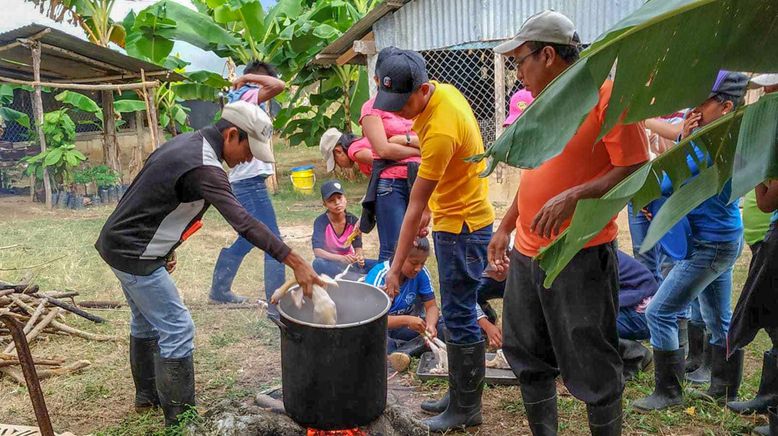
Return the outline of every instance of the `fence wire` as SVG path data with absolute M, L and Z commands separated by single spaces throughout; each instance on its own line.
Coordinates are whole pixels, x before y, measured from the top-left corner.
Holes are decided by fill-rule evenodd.
M 96 133 L 103 131 L 99 120 L 94 114 L 69 107 L 68 112 L 76 127 L 76 133 Z M 0 134 L 0 141 L 13 142 L 20 142 L 32 140 L 33 136 L 27 128 L 13 121 L 4 121 L 2 127 L 2 134 Z M 29 115 L 30 121 L 34 120 L 32 104 L 32 96 L 30 92 L 20 89 L 15 89 L 13 103 L 7 107 Z M 54 96 L 60 92 L 42 92 L 43 113 L 59 110 L 65 106 L 56 100 Z M 133 113 L 124 113 L 121 118 L 124 122 L 118 126 L 118 132 L 135 129 L 135 117 Z M 78 91 L 96 102 L 101 105 L 101 96 L 99 91 Z
M 492 50 L 486 49 L 465 49 L 463 50 L 430 50 L 420 52 L 426 61 L 428 74 L 430 79 L 454 85 L 463 94 L 470 104 L 479 124 L 484 141 L 487 146 L 494 142 L 496 136 L 495 125 L 495 85 L 494 56 Z

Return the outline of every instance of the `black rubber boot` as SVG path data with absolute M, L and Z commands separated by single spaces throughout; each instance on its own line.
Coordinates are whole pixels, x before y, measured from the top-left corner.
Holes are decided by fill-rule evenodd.
M 621 397 L 606 406 L 595 406 L 587 404 L 587 412 L 590 431 L 592 436 L 620 436 L 622 427 L 622 405 Z
M 686 359 L 685 370 L 687 373 L 692 372 L 698 369 L 702 363 L 702 359 L 705 339 L 705 325 L 689 321 L 687 325 L 688 349 L 688 353 Z
M 718 401 L 724 399 L 728 401 L 733 401 L 737 399 L 738 390 L 741 383 L 743 371 L 744 353 L 742 349 L 735 351 L 727 360 L 727 351 L 725 347 L 711 345 L 712 352 L 711 383 L 706 395 L 711 398 Z
M 655 390 L 650 396 L 637 400 L 633 403 L 633 407 L 639 411 L 644 411 L 661 410 L 673 406 L 681 404 L 683 400 L 681 380 L 683 380 L 685 361 L 683 354 L 683 350 L 679 349 L 670 351 L 655 350 L 654 353 Z
M 217 260 L 217 265 L 222 265 L 223 267 L 214 271 L 211 290 L 209 294 L 209 304 L 241 304 L 247 302 L 248 298 L 234 294 L 231 290 L 232 283 L 234 279 L 236 271 L 232 270 L 237 264 L 239 267 L 242 258 L 229 253 L 228 249 L 224 248 L 221 251 Z
M 159 352 L 158 342 L 158 338 L 137 338 L 130 335 L 130 365 L 136 392 L 134 405 L 136 412 L 140 413 L 161 405 L 157 392 L 155 380 L 155 359 Z
M 769 406 L 778 405 L 778 351 L 772 350 L 764 353 L 762 373 L 759 388 L 756 396 L 753 400 L 738 402 L 736 401 L 727 403 L 727 407 L 737 413 L 745 415 L 753 414 L 757 413 L 762 414 L 767 412 Z
M 177 425 L 179 421 L 179 415 L 195 407 L 195 388 L 193 358 L 191 355 L 185 358 L 173 359 L 166 359 L 159 356 L 156 360 L 156 385 L 165 419 L 165 425 L 169 427 Z
M 431 432 L 444 432 L 454 429 L 478 425 L 482 424 L 481 407 L 481 399 L 483 390 L 485 373 L 485 352 L 486 342 L 482 340 L 478 342 L 464 345 L 460 344 L 447 343 L 447 348 L 449 368 L 449 393 L 450 401 L 445 411 L 438 415 L 423 421 Z
M 623 375 L 625 381 L 633 380 L 638 373 L 644 370 L 650 365 L 653 360 L 652 353 L 638 341 L 623 339 L 619 339 L 619 352 L 623 361 Z
M 709 342 L 710 336 L 706 334 L 703 341 L 703 350 L 701 363 L 699 367 L 695 370 L 686 374 L 686 380 L 693 385 L 702 385 L 710 382 L 711 372 L 712 346 Z
M 778 436 L 778 410 L 775 405 L 768 408 L 768 425 L 754 428 L 754 432 L 760 435 L 765 436 Z
M 521 384 L 520 388 L 529 426 L 531 431 L 534 436 L 550 436 L 557 435 L 558 429 L 558 422 L 557 399 L 556 385 L 553 379 L 544 381 Z
M 431 414 L 439 414 L 444 412 L 448 406 L 449 401 L 450 397 L 450 393 L 447 391 L 443 397 L 437 400 L 429 400 L 422 402 L 420 406 L 422 410 Z

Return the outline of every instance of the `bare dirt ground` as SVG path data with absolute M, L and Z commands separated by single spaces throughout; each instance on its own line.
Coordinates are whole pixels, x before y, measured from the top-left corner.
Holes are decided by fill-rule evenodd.
M 195 358 L 198 408 L 203 411 L 225 398 L 250 399 L 259 391 L 281 384 L 280 353 L 278 331 L 257 309 L 226 310 L 206 304 L 215 260 L 220 249 L 233 241 L 234 233 L 217 213 L 210 210 L 205 219 L 205 227 L 178 250 L 179 266 L 174 276 L 181 293 L 191 310 L 197 329 Z M 71 289 L 79 291 L 81 300 L 123 300 L 119 284 L 92 246 L 112 206 L 104 206 L 80 211 L 58 210 L 49 211 L 21 196 L 0 198 L 0 247 L 16 245 L 0 251 L 0 280 L 13 281 L 30 272 L 43 289 Z M 91 360 L 92 365 L 78 374 L 43 381 L 43 388 L 55 428 L 80 434 L 141 435 L 161 431 L 161 418 L 158 413 L 139 415 L 132 410 L 133 387 L 129 371 L 127 342 L 129 314 L 126 308 L 98 312 L 110 322 L 104 326 L 73 319 L 68 322 L 87 330 L 119 336 L 116 342 L 96 343 L 68 337 L 59 337 L 33 345 L 33 354 Z M 629 407 L 630 402 L 650 392 L 654 382 L 650 372 L 628 384 L 625 393 L 625 417 L 624 434 L 726 435 L 747 433 L 752 426 L 765 422 L 763 417 L 739 417 L 718 406 L 690 400 L 682 407 L 650 414 L 636 414 Z M 291 165 L 314 161 L 315 153 L 305 149 L 306 154 L 281 169 L 281 191 L 273 200 L 284 238 L 296 250 L 312 259 L 309 238 L 312 220 L 323 211 L 317 196 L 307 197 L 291 192 L 284 170 Z M 484 397 L 484 425 L 469 430 L 470 434 L 493 435 L 529 434 L 518 387 L 487 387 Z M 34 420 L 26 389 L 0 378 L 0 422 L 31 425 Z M 446 384 L 435 382 L 422 383 L 410 372 L 392 378 L 393 394 L 420 416 L 417 406 L 422 400 L 436 397 L 444 391 Z M 262 257 L 255 250 L 245 260 L 233 287 L 236 292 L 254 297 L 263 295 Z M 585 407 L 560 387 L 560 424 L 562 434 L 587 434 Z M 763 334 L 746 351 L 746 374 L 740 396 L 753 397 L 758 385 L 762 354 L 769 342 Z M 733 305 L 744 281 L 750 256 L 746 249 L 736 268 Z M 353 212 L 364 188 L 361 183 L 346 183 Z M 631 249 L 624 213 L 620 217 L 620 244 L 628 253 Z M 365 242 L 367 253 L 377 253 L 377 236 L 369 235 Z M 427 266 L 434 272 L 437 265 L 432 257 Z

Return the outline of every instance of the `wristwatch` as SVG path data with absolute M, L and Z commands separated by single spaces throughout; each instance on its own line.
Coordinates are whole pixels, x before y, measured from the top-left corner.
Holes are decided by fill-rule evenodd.
M 409 133 L 407 131 L 405 135 L 406 137 L 406 146 L 410 146 L 411 144 L 411 138 Z

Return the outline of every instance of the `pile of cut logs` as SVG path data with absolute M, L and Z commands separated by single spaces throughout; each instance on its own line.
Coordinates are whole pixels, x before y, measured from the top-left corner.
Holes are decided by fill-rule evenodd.
M 114 341 L 116 337 L 92 333 L 66 325 L 67 317 L 79 316 L 96 323 L 104 323 L 105 319 L 80 309 L 75 303 L 74 297 L 78 296 L 78 292 L 42 292 L 38 286 L 26 280 L 21 283 L 9 283 L 0 281 L 0 315 L 11 316 L 24 326 L 23 330 L 28 342 L 32 348 L 35 341 L 56 335 L 74 336 L 93 341 Z M 8 329 L 5 324 L 0 323 L 0 375 L 25 386 L 25 380 L 19 367 L 20 361 L 15 351 L 16 346 Z M 82 369 L 90 365 L 89 361 L 84 360 L 70 361 L 60 358 L 33 356 L 38 378 L 43 379 L 71 373 Z

